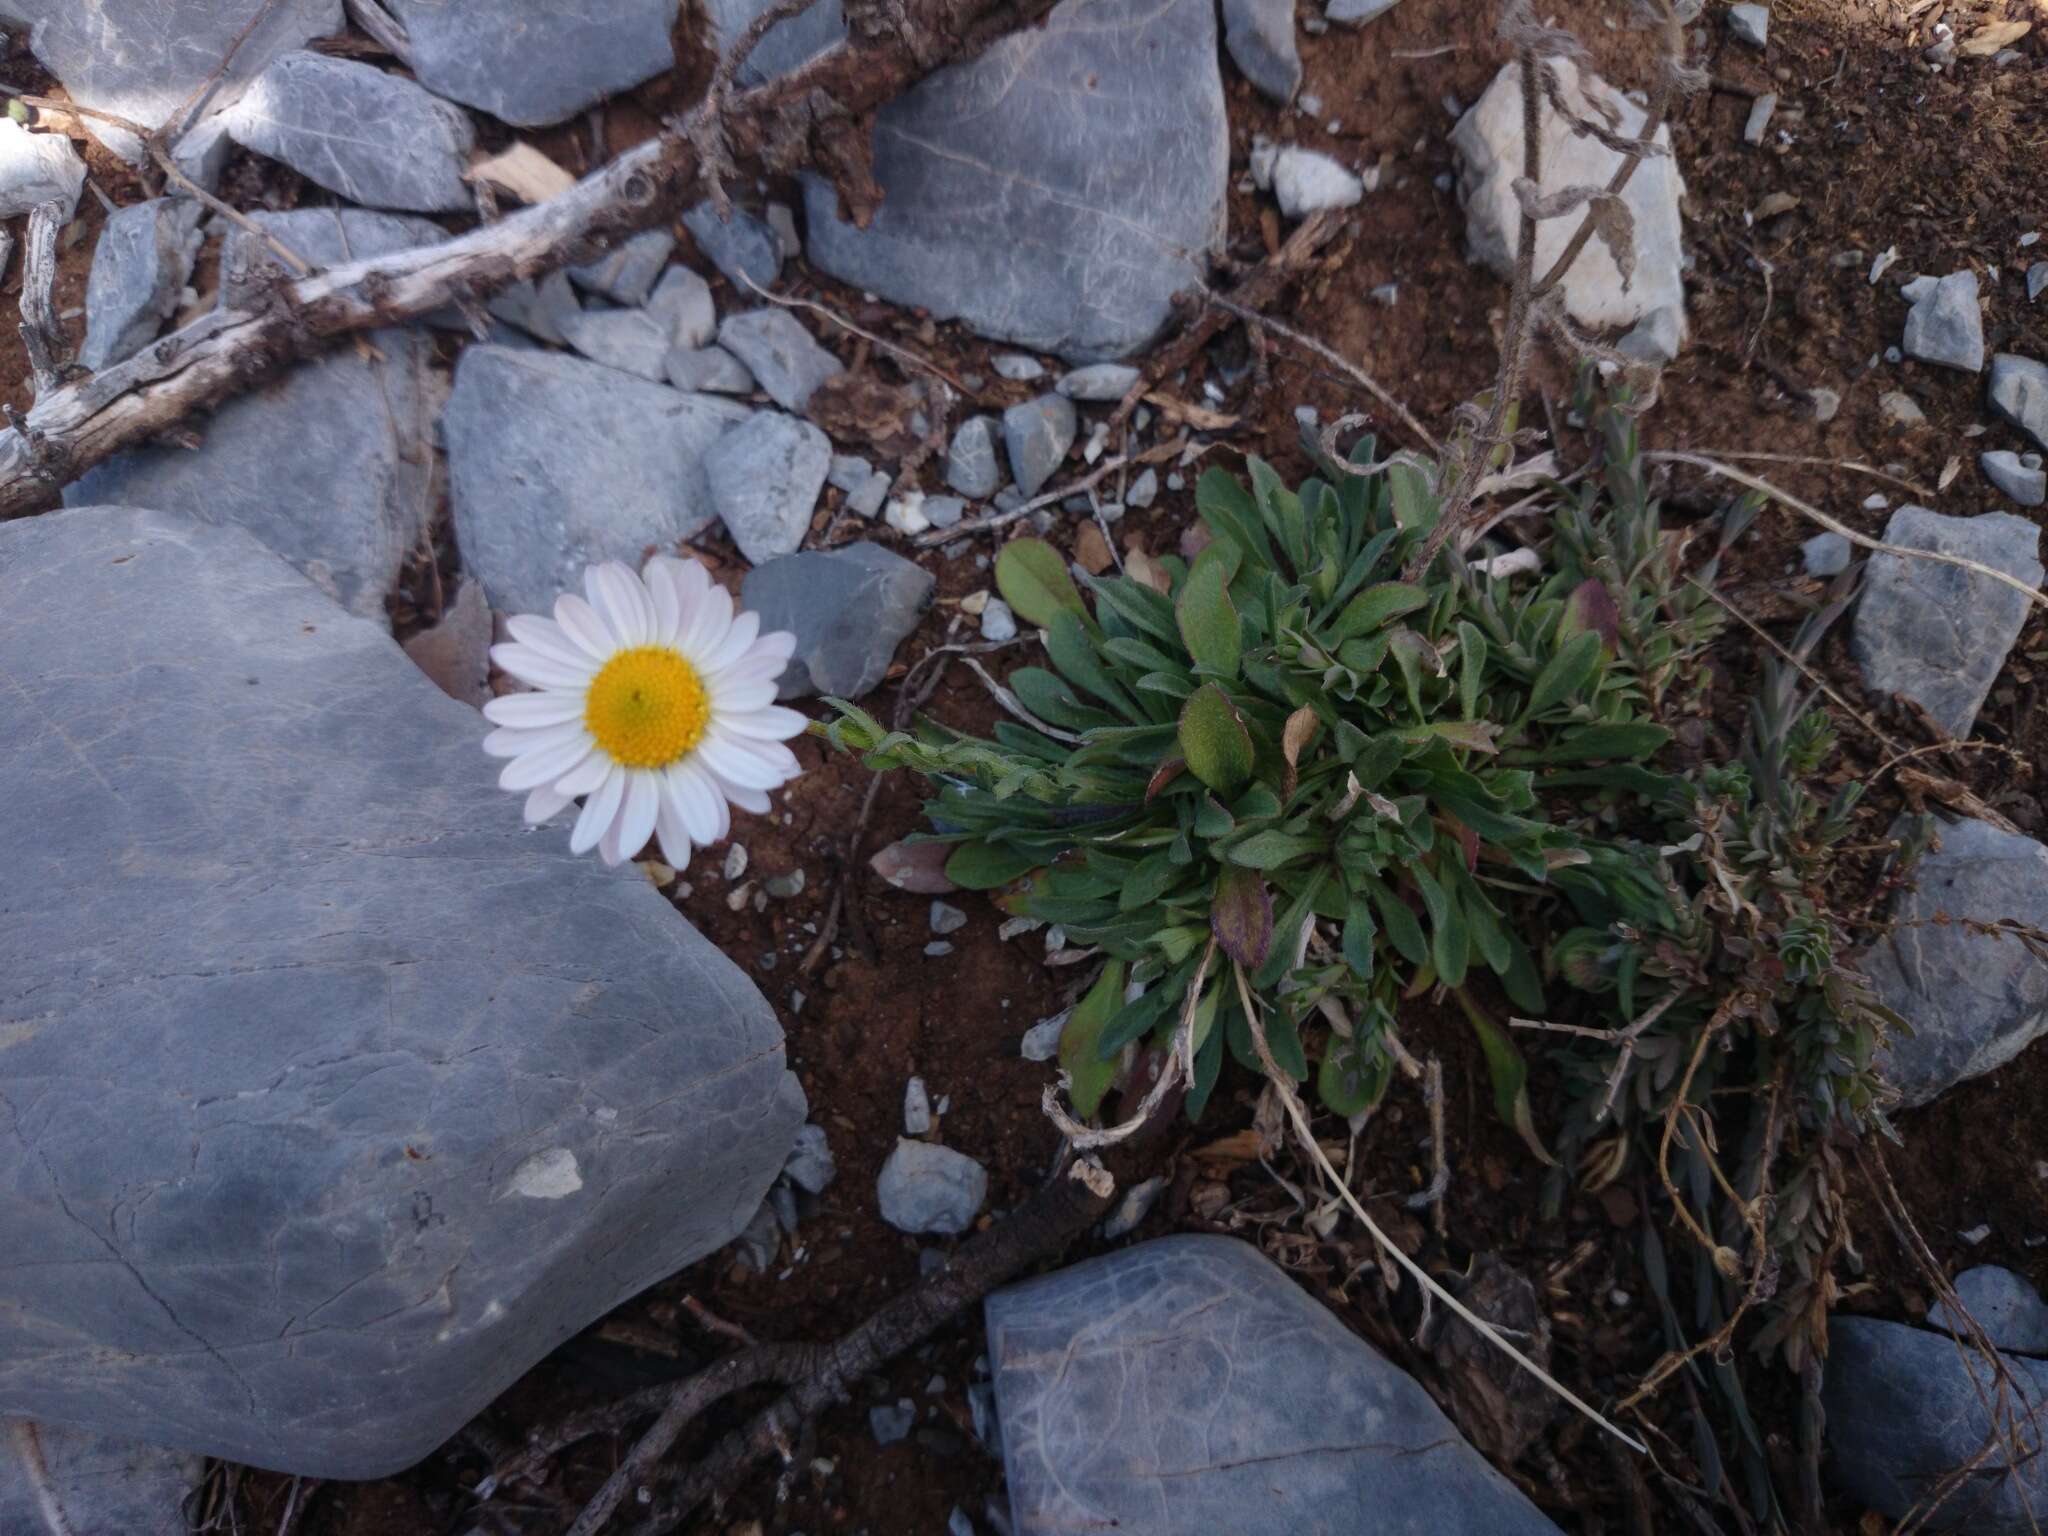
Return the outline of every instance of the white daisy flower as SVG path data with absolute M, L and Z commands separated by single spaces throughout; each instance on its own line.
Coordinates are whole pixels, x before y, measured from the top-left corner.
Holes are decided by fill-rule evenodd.
M 680 871 L 693 850 L 728 836 L 731 805 L 759 815 L 770 810 L 769 794 L 801 771 L 785 741 L 805 730 L 805 716 L 775 704 L 776 685 L 796 645 L 790 632 L 761 633 L 757 614 L 735 611 L 732 601 L 695 562 L 655 556 L 638 576 L 617 561 L 592 566 L 584 574 L 588 599 L 567 593 L 556 600 L 554 618 L 521 615 L 507 620 L 512 642 L 491 647 L 491 658 L 506 672 L 537 690 L 495 698 L 482 711 L 497 728 L 482 743 L 487 754 L 509 759 L 499 779 L 502 789 L 526 793 L 525 820 L 539 825 L 582 797 L 569 845 L 576 854 L 596 848 L 610 866 L 636 854 L 654 835 L 666 861 Z

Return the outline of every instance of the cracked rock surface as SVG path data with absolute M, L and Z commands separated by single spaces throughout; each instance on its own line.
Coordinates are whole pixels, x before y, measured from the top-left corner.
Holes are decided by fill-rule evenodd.
M 938 320 L 958 318 L 983 335 L 1089 361 L 1117 358 L 1148 343 L 1169 320 L 1171 295 L 1205 277 L 1208 249 L 1223 237 L 1228 142 L 1212 0 L 1062 0 L 1041 27 L 1003 38 L 974 60 L 940 69 L 881 109 L 876 118 L 874 171 L 886 197 L 866 231 L 838 219 L 836 190 L 813 175 L 805 177 L 809 259 L 824 271 L 894 302 L 927 307 Z
M 427 89 L 522 128 L 552 124 L 673 68 L 672 36 L 680 0 L 460 0 L 382 0 L 386 8 L 407 32 L 413 72 Z
M 634 871 L 570 856 L 561 824 L 527 832 L 481 751 L 478 717 L 423 677 L 380 627 L 351 618 L 244 532 L 148 510 L 88 507 L 0 527 L 0 649 L 18 729 L 0 733 L 0 865 L 11 873 L 0 960 L 0 1411 L 310 1476 L 367 1479 L 396 1473 L 441 1443 L 546 1352 L 639 1290 L 731 1240 L 785 1163 L 806 1107 L 772 1013 L 753 985 Z
M 1234 1536 L 1292 1536 L 1323 1531 L 1368 1536 L 1413 1532 L 1486 1532 L 1490 1536 L 1557 1536 L 1557 1528 L 1462 1438 L 1420 1385 L 1355 1336 L 1252 1247 L 1234 1238 L 1185 1234 L 1145 1243 L 995 1292 L 984 1304 L 1014 1523 L 1018 1536 L 1114 1529 L 1122 1536 L 1182 1536 L 1194 1532 L 1230 1532 Z

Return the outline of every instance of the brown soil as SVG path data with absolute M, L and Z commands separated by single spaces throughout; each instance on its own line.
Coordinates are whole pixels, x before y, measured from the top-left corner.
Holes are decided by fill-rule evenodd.
M 1714 13 L 1704 22 L 1714 89 L 1684 104 L 1673 126 L 1689 193 L 1691 340 L 1644 429 L 1652 445 L 1857 460 L 1913 482 L 1921 491 L 1822 464 L 1761 464 L 1768 477 L 1872 534 L 1889 514 L 1861 506 L 1873 491 L 1966 514 L 2000 506 L 1975 469 L 1978 450 L 2022 445 L 1984 410 L 1980 378 L 1881 359 L 1903 324 L 1897 278 L 1974 266 L 1985 283 L 1987 347 L 2048 357 L 2048 302 L 2026 307 L 2019 234 L 2048 226 L 2048 10 L 2014 66 L 1929 75 L 1918 56 L 1939 19 L 1965 37 L 1986 20 L 2032 15 L 2025 0 L 1946 0 L 1906 21 L 1904 0 L 1778 0 L 1767 55 L 1727 42 Z M 777 817 L 741 826 L 750 882 L 802 869 L 806 888 L 755 912 L 705 855 L 673 891 L 679 909 L 756 978 L 781 1015 L 795 1069 L 838 1157 L 839 1181 L 766 1276 L 721 1253 L 654 1288 L 530 1373 L 469 1432 L 402 1478 L 319 1488 L 298 1529 L 308 1536 L 414 1536 L 471 1529 L 470 1486 L 497 1447 L 573 1409 L 728 1350 L 684 1300 L 764 1339 L 820 1339 L 843 1331 L 918 1278 L 920 1245 L 879 1222 L 872 1193 L 912 1073 L 950 1101 L 937 1135 L 989 1167 L 991 1212 L 1015 1205 L 1043 1174 L 1055 1141 L 1037 1106 L 1046 1073 L 1017 1055 L 1021 1032 L 1065 1004 L 1076 974 L 1044 966 L 1040 936 L 998 941 L 999 912 L 970 895 L 951 953 L 929 958 L 928 899 L 893 892 L 863 869 L 851 881 L 857 919 L 811 977 L 796 974 L 827 905 L 867 775 L 809 742 Z M 1460 210 L 1435 179 L 1450 169 L 1448 98 L 1476 100 L 1504 55 L 1470 0 L 1407 0 L 1368 28 L 1300 39 L 1321 123 L 1275 110 L 1226 67 L 1236 175 L 1259 132 L 1387 166 L 1357 225 L 1285 314 L 1381 381 L 1433 427 L 1492 381 L 1505 289 L 1464 261 Z M 1462 1022 L 1421 1017 L 1403 1028 L 1447 1063 L 1452 1190 L 1444 1241 L 1401 1214 L 1395 1232 L 1449 1271 L 1484 1251 L 1546 1278 L 1560 1376 L 1595 1401 L 1623 1392 L 1660 1351 L 1629 1198 L 1571 1201 L 1556 1221 L 1540 1217 L 1540 1170 L 1491 1110 L 1483 1066 Z M 780 1486 L 766 1470 L 700 1531 L 938 1533 L 957 1504 L 979 1522 L 1001 1472 L 972 1440 L 964 1394 L 983 1344 L 974 1321 L 955 1327 L 817 1422 Z M 2048 1090 L 2048 1057 L 2037 1052 L 1902 1119 L 1890 1163 L 1933 1251 L 1950 1269 L 1996 1261 L 2048 1283 L 2037 1107 Z M 1228 1076 L 1203 1126 L 1176 1151 L 1169 1194 L 1136 1235 L 1226 1229 L 1260 1242 L 1382 1348 L 1438 1386 L 1405 1304 L 1390 1309 L 1363 1250 L 1306 1236 L 1288 1198 L 1256 1164 L 1215 1149 L 1251 1122 L 1245 1082 Z M 1976 728 L 1991 748 L 1949 755 L 1947 770 L 2030 831 L 2044 820 L 2031 768 L 2048 750 L 2048 714 L 2038 708 L 2048 631 L 2034 618 Z M 1626 1491 L 1596 1435 L 1563 1417 L 1508 1472 L 1568 1531 L 1630 1530 Z M 1266 389 L 1231 395 L 1246 421 L 1222 440 L 1299 471 L 1293 407 L 1368 412 L 1391 439 L 1402 437 L 1346 377 L 1279 343 Z M 1797 575 L 1796 544 L 1814 530 L 1774 509 L 1733 553 L 1722 590 L 1783 638 L 1821 590 Z M 705 56 L 686 12 L 679 74 L 537 142 L 576 172 L 646 135 L 706 77 Z M 970 408 L 997 409 L 1030 390 L 993 380 L 985 343 L 852 294 L 797 266 L 796 288 L 949 369 L 991 380 Z M 1850 1309 L 1914 1318 L 1930 1299 L 1895 1237 L 1860 1195 Z M 1427 1182 L 1424 1111 L 1397 1092 L 1357 1150 L 1375 1192 L 1398 1197 Z M 523 1530 L 559 1530 L 627 1446 L 624 1439 L 586 1443 L 519 1511 Z M 919 658 L 959 620 L 957 599 L 988 584 L 986 547 L 926 554 L 942 599 L 899 656 Z M 1555 0 L 1612 80 L 1645 79 L 1644 39 L 1605 23 L 1622 4 Z M 396 605 L 402 628 L 432 618 L 457 571 L 445 537 Z M 1818 659 L 1835 686 L 1908 746 L 1929 739 L 1913 720 L 1862 693 L 1833 638 Z M 57 283 L 59 310 L 79 307 L 101 211 L 89 193 Z M 1191 516 L 1191 494 L 1169 492 L 1118 530 L 1169 550 Z M 313 189 L 246 159 L 229 179 L 241 201 L 287 207 Z M 866 1409 L 905 1396 L 936 1406 L 909 1441 L 878 1449 Z M 1233 258 L 1253 262 L 1275 237 L 1263 199 L 1232 193 Z M 918 792 L 902 780 L 882 790 L 866 851 L 917 828 Z M 237 1488 L 244 1528 L 275 1529 L 290 1480 L 246 1473 Z M 1755 644 L 1731 626 L 1715 714 L 1735 719 Z M 985 723 L 987 699 L 957 668 L 929 708 L 953 723 Z M 1929 424 L 1908 437 L 1886 432 L 1875 401 L 1891 387 L 1913 394 Z M 1728 494 L 1688 473 L 1669 487 L 1679 516 L 1718 508 Z M 19 407 L 30 397 L 12 327 L 0 334 L 0 392 Z M 1742 144 L 1751 93 L 1781 96 L 1769 148 Z M 118 203 L 142 195 L 124 170 L 89 150 L 95 180 Z M 1843 721 L 1845 757 L 1867 775 L 1891 754 Z M 1881 826 L 1902 804 L 1895 780 L 1879 779 L 1867 816 Z M 1801 393 L 1819 386 L 1843 396 L 1839 417 L 1819 425 Z M 1756 1367 L 1758 1402 L 1788 1409 L 1783 1374 Z M 1542 362 L 1533 382 L 1561 418 L 1564 372 Z M 893 363 L 827 335 L 850 361 L 895 381 Z M 1755 222 L 1748 212 L 1781 191 L 1801 200 L 1792 212 Z M 17 48 L 7 78 L 32 90 L 48 85 Z M 1871 258 L 1895 244 L 1895 276 L 1870 285 Z M 1858 1511 L 1838 1507 L 1829 1529 L 1858 1531 Z M 1366 298 L 1381 283 L 1401 285 L 1392 309 Z M 1243 360 L 1241 334 L 1210 359 Z M 1538 1122 L 1553 1086 L 1537 1073 Z M 1183 397 L 1200 400 L 1201 363 Z

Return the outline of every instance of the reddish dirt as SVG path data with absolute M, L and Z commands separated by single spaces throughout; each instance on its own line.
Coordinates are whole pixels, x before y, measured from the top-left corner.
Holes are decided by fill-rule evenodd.
M 1703 24 L 1714 89 L 1681 105 L 1673 126 L 1688 192 L 1691 340 L 1644 429 L 1652 445 L 1862 461 L 1921 489 L 1819 464 L 1759 464 L 1767 477 L 1871 534 L 1889 514 L 1861 506 L 1873 492 L 1962 514 L 2002 507 L 1977 474 L 1978 450 L 2022 445 L 1984 410 L 1981 379 L 1880 357 L 1900 336 L 1904 276 L 1974 266 L 1985 283 L 1987 347 L 2048 357 L 2048 303 L 2024 303 L 2022 232 L 2048 228 L 2048 11 L 2021 0 L 1941 0 L 1908 21 L 1905 0 L 1777 0 L 1767 55 L 1728 42 L 1714 13 Z M 319 1488 L 297 1528 L 306 1536 L 423 1536 L 472 1528 L 471 1485 L 499 1446 L 569 1411 L 730 1349 L 683 1305 L 686 1298 L 763 1339 L 821 1339 L 845 1330 L 917 1279 L 920 1245 L 878 1221 L 873 1181 L 899 1130 L 904 1079 L 917 1073 L 950 1102 L 937 1134 L 990 1168 L 992 1213 L 1018 1203 L 1042 1175 L 1055 1144 L 1037 1105 L 1046 1070 L 1020 1060 L 1016 1040 L 1081 978 L 1044 966 L 1039 936 L 998 941 L 999 913 L 972 896 L 949 955 L 926 957 L 928 899 L 893 892 L 863 869 L 851 881 L 859 922 L 811 977 L 798 978 L 867 783 L 864 770 L 809 743 L 776 818 L 741 826 L 750 882 L 802 869 L 800 895 L 731 911 L 716 851 L 684 874 L 676 905 L 757 980 L 780 1014 L 795 1069 L 839 1159 L 839 1180 L 767 1276 L 718 1254 L 638 1298 L 524 1378 L 467 1434 L 402 1478 Z M 1434 428 L 1492 381 L 1505 288 L 1465 262 L 1457 198 L 1434 184 L 1451 167 L 1446 99 L 1476 100 L 1504 55 L 1470 0 L 1407 0 L 1368 28 L 1300 39 L 1320 122 L 1276 111 L 1226 67 L 1236 179 L 1255 133 L 1385 162 L 1380 188 L 1283 315 L 1375 376 Z M 1555 1221 L 1540 1217 L 1541 1171 L 1490 1109 L 1483 1065 L 1462 1022 L 1421 1015 L 1403 1029 L 1446 1062 L 1453 1187 L 1441 1241 L 1395 1207 L 1427 1179 L 1424 1111 L 1397 1091 L 1356 1151 L 1399 1239 L 1445 1273 L 1488 1251 L 1545 1281 L 1560 1377 L 1597 1401 L 1625 1391 L 1661 1348 L 1646 1301 L 1633 1198 L 1571 1199 Z M 963 1390 L 983 1345 L 972 1319 L 891 1368 L 813 1426 L 781 1491 L 763 1471 L 702 1533 L 877 1532 L 938 1536 L 956 1504 L 979 1521 L 1001 1473 L 972 1440 Z M 2038 1051 L 1907 1116 L 1888 1160 L 1934 1254 L 1950 1269 L 1997 1261 L 2048 1284 L 2038 1106 L 2048 1089 L 2048 1056 Z M 1247 1084 L 1228 1076 L 1206 1121 L 1176 1150 L 1169 1193 L 1137 1234 L 1229 1229 L 1258 1242 L 1433 1389 L 1441 1380 L 1357 1244 L 1306 1236 L 1289 1198 L 1256 1163 L 1215 1150 L 1251 1123 Z M 2048 715 L 2039 706 L 2048 629 L 2031 620 L 1977 727 L 1989 748 L 1932 759 L 2029 831 L 2044 824 L 2031 766 L 2048 754 Z M 1566 1416 L 1508 1471 L 1567 1531 L 1630 1530 L 1627 1491 L 1597 1437 Z M 1300 471 L 1293 407 L 1366 412 L 1391 440 L 1402 436 L 1343 374 L 1276 342 L 1265 389 L 1230 396 L 1244 423 L 1221 440 Z M 986 343 L 853 294 L 797 265 L 794 288 L 984 387 L 962 410 L 995 410 L 1032 390 L 992 379 Z M 708 62 L 686 11 L 677 75 L 535 141 L 576 172 L 642 138 L 700 88 Z M 1730 555 L 1723 592 L 1783 639 L 1822 592 L 1795 572 L 1804 523 L 1773 509 Z M 1861 1193 L 1854 1194 L 1860 1275 L 1846 1277 L 1848 1309 L 1916 1318 L 1930 1298 L 1896 1237 Z M 1938 20 L 1961 35 L 2005 15 L 2037 19 L 2020 66 L 1928 74 L 1918 57 Z M 515 1510 L 524 1530 L 560 1530 L 630 1441 L 590 1441 Z M 1605 23 L 1622 5 L 1560 0 L 1553 7 L 1618 83 L 1646 79 L 1645 39 Z M 985 546 L 926 554 L 942 599 L 898 656 L 911 661 L 944 639 L 961 597 L 988 584 Z M 393 605 L 402 632 L 433 618 L 458 571 L 445 535 Z M 1731 625 L 1711 703 L 1725 739 L 1738 721 L 1756 645 Z M 1928 740 L 1912 720 L 1860 690 L 1833 636 L 1817 661 L 1841 693 L 1909 747 Z M 228 179 L 236 201 L 282 208 L 319 193 L 245 156 Z M 58 308 L 77 309 L 102 212 L 89 193 L 59 270 Z M 1117 530 L 1169 550 L 1191 516 L 1191 494 L 1170 492 Z M 881 791 L 866 851 L 917 828 L 919 793 L 900 778 Z M 866 1409 L 905 1396 L 937 1406 L 908 1442 L 877 1448 Z M 1255 262 L 1272 241 L 1264 199 L 1233 192 L 1231 258 Z M 289 1480 L 246 1473 L 236 1488 L 243 1528 L 275 1529 Z M 956 669 L 928 707 L 950 723 L 986 723 L 980 687 Z M 1912 393 L 1929 423 L 1909 436 L 1886 431 L 1875 400 L 1892 387 Z M 1729 493 L 1688 472 L 1668 487 L 1676 516 L 1713 511 Z M 0 326 L 0 393 L 18 407 L 30 400 L 18 337 Z M 1769 148 L 1741 142 L 1751 94 L 1781 96 Z M 1776 1431 L 1795 1402 L 1781 1374 L 1757 1368 L 1755 1395 Z M 1893 754 L 1844 721 L 1844 760 L 1867 777 Z M 1176 388 L 1193 402 L 1213 364 L 1244 361 L 1242 334 L 1231 334 Z M 827 343 L 886 383 L 902 377 L 884 353 L 827 333 Z M 93 177 L 117 203 L 142 195 L 123 169 L 91 149 Z M 1880 828 L 1903 804 L 1895 780 L 1879 778 L 1865 821 Z M 1531 382 L 1561 417 L 1566 371 L 1546 359 Z M 1819 386 L 1844 397 L 1835 421 L 1817 424 L 1801 392 Z M 47 85 L 17 47 L 7 79 L 35 90 Z M 1886 281 L 1867 281 L 1872 257 L 1895 244 L 1901 257 Z M 1798 197 L 1792 212 L 1754 221 L 1765 196 Z M 1540 1067 L 1533 1085 L 1539 1123 L 1555 1105 Z M 1859 1512 L 1835 1507 L 1828 1528 L 1858 1532 Z M 845 539 L 829 497 L 818 535 Z M 1392 309 L 1366 299 L 1383 282 L 1402 290 Z M 707 1420 L 705 1438 L 739 1421 L 732 1408 Z

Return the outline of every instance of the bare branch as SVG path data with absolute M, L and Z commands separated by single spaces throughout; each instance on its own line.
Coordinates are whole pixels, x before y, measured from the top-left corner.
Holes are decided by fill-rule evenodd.
M 56 265 L 56 236 L 66 217 L 62 203 L 54 200 L 39 204 L 29 214 L 25 237 L 19 330 L 30 365 L 35 396 L 39 402 L 55 394 L 61 383 L 62 343 L 52 299 Z

